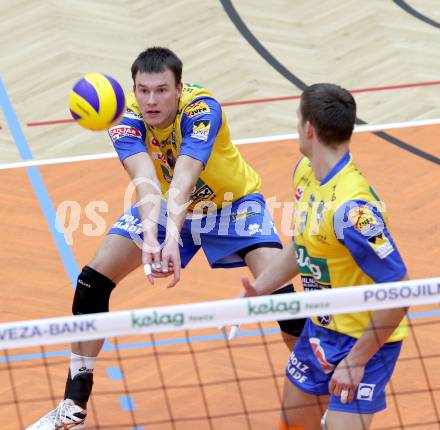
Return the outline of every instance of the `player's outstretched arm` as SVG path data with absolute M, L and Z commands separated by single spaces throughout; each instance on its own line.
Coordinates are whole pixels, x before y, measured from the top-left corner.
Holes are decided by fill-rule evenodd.
M 147 277 L 150 283 L 153 284 L 154 280 L 151 269 L 158 269 L 161 267 L 160 252 L 160 245 L 157 239 L 157 229 L 160 211 L 161 194 L 159 182 L 150 156 L 145 152 L 139 152 L 125 159 L 123 163 L 136 189 L 137 199 L 137 206 L 142 222 L 143 235 L 144 239 L 143 243 L 142 258 Z
M 244 290 L 241 295 L 243 297 L 248 297 L 254 295 L 268 295 L 295 277 L 299 272 L 299 267 L 296 258 L 294 245 L 292 242 L 280 252 L 276 256 L 262 273 L 261 273 L 252 284 L 246 277 L 242 279 Z
M 174 277 L 167 287 L 171 288 L 180 280 L 180 253 L 179 249 L 180 235 L 190 201 L 190 195 L 203 169 L 203 162 L 186 155 L 180 155 L 177 159 L 168 196 L 167 211 L 168 215 L 165 245 L 162 251 L 162 270 L 167 273 L 171 268 L 174 272 Z

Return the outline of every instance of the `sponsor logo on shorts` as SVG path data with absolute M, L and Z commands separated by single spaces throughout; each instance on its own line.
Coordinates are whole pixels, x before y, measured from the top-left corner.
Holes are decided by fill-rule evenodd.
M 248 315 L 276 314 L 284 312 L 294 315 L 300 312 L 300 302 L 296 300 L 277 302 L 270 298 L 267 303 L 261 303 L 257 305 L 253 304 L 250 300 L 248 303 Z
M 335 367 L 334 365 L 327 361 L 325 351 L 323 348 L 320 344 L 320 339 L 318 338 L 309 338 L 309 341 L 311 345 L 312 350 L 316 358 L 321 366 L 325 374 L 331 373 L 334 369 Z
M 191 118 L 204 114 L 211 112 L 209 107 L 206 103 L 205 101 L 201 100 L 186 107 L 184 111 L 185 115 L 190 118 Z
M 125 125 L 119 125 L 109 129 L 109 134 L 112 141 L 115 142 L 119 139 L 123 137 L 129 137 L 142 138 L 142 135 L 140 131 L 133 127 Z
M 400 299 L 413 298 L 428 296 L 435 296 L 440 295 L 440 283 L 435 285 L 428 284 L 424 284 L 418 285 L 412 288 L 410 286 L 404 285 L 399 287 L 383 288 L 374 288 L 364 291 L 364 302 L 368 302 L 374 300 L 379 302 L 388 300 L 391 301 Z
M 258 212 L 252 211 L 245 209 L 247 210 L 240 210 L 231 214 L 231 218 L 232 222 L 234 222 L 243 221 L 249 217 L 261 214 Z
M 286 372 L 290 375 L 290 377 L 299 383 L 304 383 L 308 378 L 307 374 L 309 369 L 309 366 L 301 362 L 296 356 L 294 352 L 292 352 L 289 358 Z
M 198 120 L 194 122 L 191 137 L 198 140 L 207 141 L 208 139 L 210 128 L 210 121 L 208 120 Z
M 140 223 L 140 219 L 131 215 L 127 214 L 123 214 L 117 222 L 113 224 L 112 228 L 119 229 L 138 235 L 142 234 L 142 228 Z
M 250 236 L 254 235 L 258 233 L 263 233 L 263 231 L 261 227 L 258 223 L 253 223 L 248 226 L 248 232 Z
M 373 397 L 374 391 L 376 384 L 374 384 L 360 383 L 357 390 L 357 394 L 356 398 L 359 400 L 370 401 L 372 401 Z
M 185 316 L 182 312 L 170 313 L 161 313 L 157 311 L 153 311 L 153 312 L 140 315 L 133 313 L 131 315 L 132 328 L 140 328 L 154 326 L 171 326 L 178 327 L 182 326 L 185 322 Z

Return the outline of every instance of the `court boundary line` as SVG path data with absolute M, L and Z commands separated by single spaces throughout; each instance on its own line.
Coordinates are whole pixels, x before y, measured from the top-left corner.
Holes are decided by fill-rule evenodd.
M 79 272 L 78 266 L 75 260 L 71 249 L 66 242 L 61 229 L 56 227 L 59 225 L 56 217 L 56 212 L 40 171 L 37 166 L 32 164 L 33 159 L 33 155 L 23 131 L 4 84 L 0 77 L 0 107 L 3 111 L 5 119 L 11 132 L 13 140 L 16 146 L 20 156 L 24 161 L 28 178 L 47 224 L 50 233 L 54 242 L 57 252 L 66 271 L 67 276 L 73 287 L 76 285 L 76 278 Z
M 232 3 L 232 0 L 219 0 L 230 20 L 237 30 L 242 36 L 256 51 L 266 62 L 286 79 L 304 92 L 309 86 L 295 74 L 286 67 L 269 51 L 251 31 L 241 16 L 237 11 Z M 416 156 L 424 159 L 427 161 L 440 165 L 440 158 L 409 144 L 404 141 L 382 131 L 378 132 L 373 132 L 376 136 L 393 145 Z M 368 124 L 363 119 L 356 117 L 355 124 Z
M 89 161 L 116 158 L 118 154 L 114 151 L 112 152 L 57 158 L 36 160 L 32 159 L 25 159 L 24 161 L 7 163 L 0 163 L 0 170 L 4 170 L 37 166 L 43 166 L 57 164 L 85 161 Z M 356 125 L 353 133 L 372 132 L 384 130 L 416 127 L 434 125 L 440 125 L 440 118 L 428 119 L 416 120 L 392 123 L 378 124 L 370 124 Z M 241 139 L 232 140 L 235 145 L 255 144 L 298 139 L 298 133 L 285 134 Z
M 352 94 L 376 92 L 402 90 L 400 89 L 420 88 L 440 85 L 440 81 L 423 81 L 425 82 L 410 83 L 406 83 L 375 87 L 370 87 L 354 89 L 348 89 Z M 270 97 L 255 99 L 246 99 L 220 103 L 222 107 L 231 107 L 256 104 L 291 101 L 301 99 L 301 94 L 289 96 Z M 26 127 L 34 127 L 58 125 L 75 123 L 75 120 L 71 118 L 64 118 L 66 119 L 52 120 L 43 120 L 27 122 Z M 1 124 L 0 129 L 1 131 Z
M 440 28 L 440 23 L 436 21 L 430 17 L 421 13 L 411 6 L 406 2 L 403 0 L 393 0 L 394 3 L 403 10 L 409 14 L 413 17 L 421 21 L 438 29 Z

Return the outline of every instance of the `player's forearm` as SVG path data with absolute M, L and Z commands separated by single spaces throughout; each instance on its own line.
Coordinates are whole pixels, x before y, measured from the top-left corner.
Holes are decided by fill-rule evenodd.
M 135 187 L 137 198 L 137 203 L 136 203 L 142 224 L 142 228 L 144 235 L 152 235 L 157 236 L 157 227 L 160 213 L 161 193 L 160 185 L 151 159 L 148 154 L 142 152 L 129 157 L 124 160 L 124 165 Z
M 167 224 L 166 241 L 171 240 L 178 241 L 179 235 L 186 217 L 187 210 L 189 203 L 192 186 L 191 186 L 184 182 L 179 182 L 171 185 L 168 195 L 167 206 Z
M 351 360 L 355 363 L 362 366 L 366 364 L 370 359 L 382 346 L 389 338 L 398 326 L 408 311 L 408 307 L 402 308 L 379 310 L 372 312 L 370 323 L 364 334 L 360 337 L 353 347 L 349 355 Z M 401 281 L 409 279 L 406 274 L 401 280 Z
M 191 193 L 198 179 L 203 168 L 203 164 L 199 161 L 188 156 L 183 155 L 178 157 L 175 167 L 173 177 L 168 194 L 167 211 L 168 216 L 166 240 L 177 240 L 185 219 L 190 200 Z
M 294 244 L 290 244 L 278 254 L 255 281 L 253 285 L 259 296 L 260 295 L 266 295 L 271 293 L 289 281 L 299 273 L 299 268 L 296 260 Z
M 142 182 L 136 185 L 137 201 L 137 206 L 140 218 L 141 218 L 143 235 L 157 237 L 157 231 L 160 213 L 161 197 L 160 189 L 158 184 L 155 185 Z
M 349 355 L 351 362 L 360 366 L 364 366 L 389 338 L 398 326 L 407 312 L 408 308 L 398 308 L 396 309 L 391 309 L 375 311 L 372 313 L 372 317 L 369 326 L 362 336 L 358 340 L 353 347 Z

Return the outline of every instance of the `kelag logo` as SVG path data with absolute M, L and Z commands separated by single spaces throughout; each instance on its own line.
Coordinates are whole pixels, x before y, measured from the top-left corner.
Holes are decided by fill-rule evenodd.
M 269 303 L 263 303 L 258 305 L 254 305 L 250 302 L 248 302 L 248 315 L 276 314 L 283 312 L 288 312 L 293 315 L 298 313 L 300 310 L 300 302 L 296 300 L 286 301 L 276 303 L 273 299 L 269 299 Z
M 148 314 L 137 315 L 133 313 L 131 314 L 132 326 L 134 328 L 138 328 L 154 326 L 173 326 L 178 327 L 183 325 L 185 321 L 185 317 L 183 313 L 160 313 L 156 311 Z

